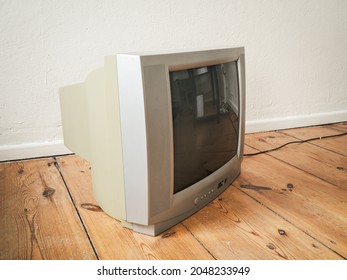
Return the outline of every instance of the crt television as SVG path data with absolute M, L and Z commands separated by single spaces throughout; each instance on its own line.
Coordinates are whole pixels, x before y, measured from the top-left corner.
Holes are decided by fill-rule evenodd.
M 210 202 L 225 190 L 240 173 L 243 152 L 245 121 L 245 60 L 243 47 L 228 48 L 168 53 L 143 53 L 119 54 L 105 57 L 104 66 L 90 73 L 83 83 L 62 87 L 59 91 L 62 115 L 64 144 L 72 151 L 90 161 L 94 195 L 101 208 L 109 215 L 121 221 L 123 225 L 135 231 L 154 236 L 161 233 L 194 213 Z

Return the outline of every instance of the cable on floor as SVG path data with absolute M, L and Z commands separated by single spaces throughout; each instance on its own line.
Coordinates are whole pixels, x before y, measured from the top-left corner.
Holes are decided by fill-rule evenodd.
M 344 132 L 344 133 L 332 135 L 317 137 L 312 138 L 304 140 L 298 140 L 289 142 L 282 145 L 278 147 L 271 149 L 257 152 L 253 153 L 247 153 L 243 155 L 245 156 L 252 156 L 267 153 L 278 150 L 288 145 L 298 143 L 302 143 L 318 140 L 329 138 L 342 136 L 347 135 L 347 132 Z

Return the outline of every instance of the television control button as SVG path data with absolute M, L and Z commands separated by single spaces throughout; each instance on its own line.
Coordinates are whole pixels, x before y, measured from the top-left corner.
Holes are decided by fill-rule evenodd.
M 195 197 L 194 203 L 197 204 L 198 204 L 199 200 L 198 196 L 196 199 Z

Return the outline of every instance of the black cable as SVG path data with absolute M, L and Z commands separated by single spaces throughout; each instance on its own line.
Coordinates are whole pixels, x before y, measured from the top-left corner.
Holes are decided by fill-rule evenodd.
M 324 136 L 312 138 L 304 140 L 302 140 L 292 141 L 284 144 L 278 147 L 271 149 L 257 152 L 253 153 L 244 154 L 244 156 L 252 156 L 257 155 L 274 151 L 282 148 L 290 144 L 301 143 L 308 142 L 312 141 L 317 140 L 328 138 L 337 137 L 347 135 L 347 132 L 344 132 L 344 133 L 333 135 Z

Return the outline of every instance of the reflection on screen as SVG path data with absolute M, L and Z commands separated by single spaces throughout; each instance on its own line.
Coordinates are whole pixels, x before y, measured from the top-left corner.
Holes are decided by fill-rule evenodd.
M 237 61 L 205 67 L 170 72 L 170 79 L 174 143 L 174 194 L 184 189 L 206 177 L 225 164 L 233 157 L 237 154 L 239 127 L 239 86 L 237 66 Z

